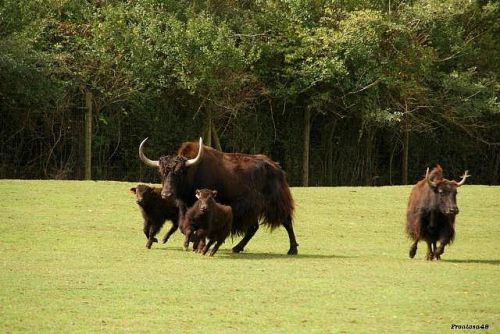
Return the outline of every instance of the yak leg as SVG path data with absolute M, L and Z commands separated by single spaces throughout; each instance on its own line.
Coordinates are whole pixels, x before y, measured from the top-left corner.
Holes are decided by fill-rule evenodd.
M 290 246 L 289 250 L 287 254 L 290 255 L 296 255 L 298 252 L 297 248 L 298 244 L 296 240 L 292 224 L 292 221 L 290 215 L 283 224 L 288 234 L 290 245 Z
M 185 232 L 185 237 L 183 245 L 184 246 L 184 250 L 187 251 L 189 248 L 189 244 L 191 236 L 191 235 L 193 231 L 190 227 L 187 227 L 184 232 Z
M 200 253 L 202 252 L 206 244 L 204 239 L 197 239 L 193 244 L 193 252 Z
M 201 237 L 196 236 L 196 240 L 193 241 L 193 251 L 196 252 L 201 253 L 206 244 L 205 237 L 199 238 Z
M 146 220 L 144 223 L 144 225 L 143 232 L 147 239 L 149 239 L 149 224 Z
M 449 240 L 447 239 L 442 239 L 441 238 L 439 247 L 435 250 L 435 256 L 437 260 L 440 260 L 440 256 L 444 253 L 445 246 L 449 243 Z
M 193 251 L 198 253 L 202 253 L 204 248 L 206 244 L 206 237 L 208 233 L 207 232 L 205 229 L 198 229 L 196 232 L 195 240 L 193 242 Z
M 427 251 L 426 260 L 433 260 L 434 256 L 434 254 L 432 250 L 432 242 L 428 241 L 426 241 L 427 243 L 428 249 Z
M 208 251 L 215 241 L 215 239 L 210 239 L 203 249 L 202 254 L 205 255 Z
M 149 233 L 148 240 L 146 244 L 146 248 L 150 249 L 153 243 L 158 241 L 157 240 L 155 237 L 159 230 L 159 227 L 153 224 L 151 224 L 149 228 Z
M 416 254 L 417 250 L 417 247 L 419 240 L 415 240 L 411 247 L 410 246 L 409 255 L 410 258 L 414 258 Z
M 181 222 L 180 226 L 182 231 L 184 219 L 185 219 L 185 215 L 187 211 L 187 205 L 182 201 L 176 200 L 176 205 L 178 208 L 179 209 L 178 214 L 178 222 Z
M 435 256 L 436 260 L 440 260 L 440 256 L 444 253 L 445 244 L 441 243 L 439 247 L 437 249 L 435 253 Z
M 236 246 L 232 248 L 233 253 L 238 253 L 244 250 L 244 248 L 246 245 L 255 234 L 257 231 L 259 227 L 258 222 L 259 221 L 255 220 L 254 224 L 251 225 L 246 232 L 244 237 L 243 238 Z
M 164 237 L 162 241 L 163 245 L 164 244 L 168 241 L 170 237 L 178 228 L 178 222 L 176 221 L 172 221 L 173 224 L 169 230 Z
M 210 256 L 214 256 L 214 255 L 222 244 L 224 242 L 219 240 L 215 243 L 214 247 L 210 253 Z
M 150 231 L 152 224 L 147 220 L 144 221 L 144 226 L 143 230 L 144 234 L 148 240 L 149 238 Z M 157 240 L 158 239 L 154 238 L 153 242 L 157 242 Z

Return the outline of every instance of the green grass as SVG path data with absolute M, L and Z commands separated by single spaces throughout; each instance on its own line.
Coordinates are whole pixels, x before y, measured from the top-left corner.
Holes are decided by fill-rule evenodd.
M 292 190 L 297 205 L 295 226 L 299 247 L 299 256 L 285 256 L 289 241 L 283 228 L 271 233 L 262 227 L 242 254 L 231 254 L 230 247 L 240 239 L 227 240 L 213 259 L 181 250 L 182 236 L 177 232 L 167 245 L 154 244 L 151 250 L 144 249 L 146 240 L 142 233 L 142 218 L 128 189 L 133 183 L 103 182 L 1 180 L 0 185 L 0 333 L 37 332 L 197 333 L 201 332 L 238 333 L 437 333 L 450 332 L 451 324 L 490 324 L 490 332 L 500 332 L 500 187 L 463 186 L 458 196 L 461 213 L 457 218 L 455 243 L 446 249 L 442 262 L 424 261 L 426 246 L 421 242 L 416 258 L 412 260 L 407 256 L 410 243 L 404 235 L 404 215 L 410 187 L 352 188 L 296 188 Z

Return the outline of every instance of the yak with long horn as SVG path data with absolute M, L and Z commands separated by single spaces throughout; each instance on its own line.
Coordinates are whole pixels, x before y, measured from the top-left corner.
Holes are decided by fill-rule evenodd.
M 452 181 L 443 178 L 443 169 L 438 165 L 429 172 L 429 167 L 426 171 L 425 177 L 415 185 L 411 192 L 407 209 L 407 218 L 406 229 L 408 236 L 412 239 L 413 243 L 408 254 L 412 259 L 415 255 L 417 250 L 417 245 L 420 240 L 424 240 L 427 244 L 428 248 L 426 258 L 428 260 L 439 259 L 444 252 L 445 246 L 453 241 L 455 234 L 455 219 L 459 211 L 456 198 L 457 196 L 457 188 L 463 185 L 466 179 L 470 176 L 466 170 L 460 182 Z
M 186 210 L 196 202 L 195 190 L 204 188 L 216 190 L 219 202 L 232 207 L 234 218 L 231 234 L 244 235 L 243 239 L 233 248 L 233 252 L 241 252 L 258 229 L 260 223 L 266 225 L 272 229 L 283 226 L 288 234 L 290 246 L 287 254 L 297 254 L 297 243 L 292 223 L 294 204 L 286 178 L 286 174 L 278 163 L 261 154 L 253 155 L 238 153 L 224 153 L 204 145 L 201 137 L 199 142 L 186 142 L 181 145 L 175 156 L 164 156 L 156 160 L 148 159 L 144 153 L 144 140 L 139 147 L 139 157 L 148 166 L 159 169 L 162 185 L 162 196 L 166 198 L 173 197 L 177 202 L 181 217 L 184 217 Z

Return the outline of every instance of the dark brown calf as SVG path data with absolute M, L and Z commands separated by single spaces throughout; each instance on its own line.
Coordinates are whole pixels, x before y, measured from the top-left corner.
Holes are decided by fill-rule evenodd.
M 452 181 L 443 178 L 443 172 L 441 166 L 437 165 L 431 172 L 427 169 L 425 178 L 417 183 L 412 190 L 409 200 L 407 210 L 407 218 L 406 229 L 408 236 L 414 241 L 409 251 L 410 259 L 416 255 L 417 245 L 420 240 L 426 241 L 428 248 L 426 259 L 432 261 L 435 257 L 438 261 L 444 252 L 444 247 L 454 240 L 455 232 L 455 218 L 459 211 L 456 200 L 457 188 L 464 184 L 466 178 L 470 176 L 466 170 L 460 182 Z M 437 244 L 438 240 L 440 244 L 438 248 Z
M 184 224 L 185 237 L 184 246 L 187 250 L 191 234 L 195 232 L 198 239 L 202 242 L 206 237 L 208 240 L 207 244 L 201 242 L 198 249 L 204 256 L 214 243 L 216 243 L 210 254 L 211 257 L 215 254 L 220 246 L 231 232 L 233 216 L 231 207 L 217 203 L 215 199 L 217 191 L 213 190 L 203 189 L 201 190 L 196 190 L 196 196 L 198 199 L 190 209 L 186 213 Z
M 167 219 L 172 221 L 172 226 L 163 239 L 163 243 L 166 243 L 171 235 L 178 229 L 178 209 L 175 203 L 172 199 L 163 199 L 161 196 L 161 188 L 155 188 L 142 184 L 140 184 L 135 187 L 130 188 L 130 191 L 136 195 L 136 201 L 141 211 L 144 221 L 144 233 L 148 239 L 146 246 L 149 250 L 153 243 L 158 241 L 155 237 Z

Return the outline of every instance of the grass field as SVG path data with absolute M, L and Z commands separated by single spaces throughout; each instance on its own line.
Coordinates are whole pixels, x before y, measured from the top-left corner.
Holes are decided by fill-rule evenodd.
M 461 212 L 457 219 L 457 236 L 454 244 L 447 248 L 441 262 L 424 261 L 426 243 L 421 243 L 415 260 L 408 259 L 409 240 L 404 235 L 404 214 L 410 187 L 351 188 L 292 188 L 296 204 L 295 228 L 299 245 L 299 256 L 285 256 L 289 241 L 283 228 L 270 233 L 262 226 L 243 254 L 232 254 L 229 248 L 239 240 L 227 240 L 213 259 L 181 250 L 182 236 L 177 232 L 166 245 L 154 244 L 151 250 L 144 249 L 146 240 L 142 233 L 142 218 L 128 190 L 132 183 L 104 182 L 0 180 L 0 333 L 36 332 L 199 333 L 434 333 L 458 332 L 450 330 L 452 324 L 489 324 L 489 331 L 472 331 L 500 333 L 500 187 L 466 186 L 460 188 L 458 199 Z

